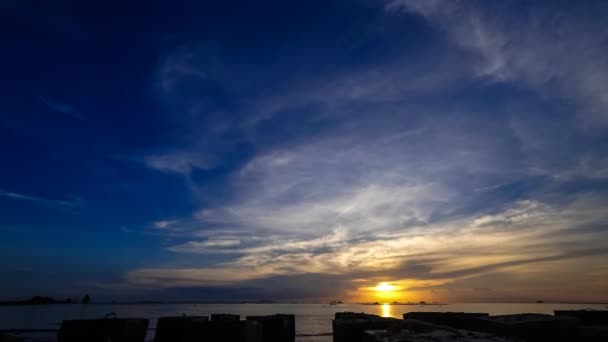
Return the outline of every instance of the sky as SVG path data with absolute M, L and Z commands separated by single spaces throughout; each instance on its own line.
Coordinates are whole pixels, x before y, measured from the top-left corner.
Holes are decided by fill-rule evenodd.
M 14 1 L 0 1 L 0 274 L 0 299 L 16 299 L 39 295 L 79 298 L 88 292 L 94 300 L 157 300 L 392 301 L 515 302 L 540 300 L 562 302 L 608 302 L 608 36 L 607 1 L 482 1 L 417 0 L 285 1 L 248 1 Z

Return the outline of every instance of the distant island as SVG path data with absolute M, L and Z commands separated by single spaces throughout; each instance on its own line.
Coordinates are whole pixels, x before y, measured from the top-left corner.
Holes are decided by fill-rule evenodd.
M 78 301 L 74 301 L 70 298 L 62 300 L 57 300 L 51 297 L 45 296 L 34 296 L 26 300 L 16 301 L 0 301 L 0 306 L 7 306 L 30 305 L 39 305 L 62 304 L 70 304 L 79 303 Z M 91 304 L 91 299 L 89 294 L 85 295 L 80 303 L 85 304 Z
M 191 300 L 177 301 L 148 300 L 134 301 L 124 301 L 102 300 L 95 301 L 95 304 L 128 305 L 136 304 L 141 305 L 146 304 L 156 305 L 175 304 L 300 304 L 304 303 L 311 304 L 311 302 L 302 302 L 296 301 L 282 302 L 264 299 L 260 299 L 258 300 L 246 300 L 242 301 L 234 300 L 210 301 Z M 92 304 L 93 302 L 89 295 L 85 295 L 80 301 L 69 298 L 62 300 L 56 300 L 55 298 L 48 296 L 34 296 L 25 300 L 0 300 L 0 306 L 33 305 L 67 304 Z M 314 302 L 317 304 L 321 304 L 321 302 Z M 341 304 L 343 302 L 337 302 Z

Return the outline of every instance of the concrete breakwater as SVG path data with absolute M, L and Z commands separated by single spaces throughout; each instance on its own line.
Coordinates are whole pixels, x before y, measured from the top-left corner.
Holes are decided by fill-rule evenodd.
M 201 342 L 205 341 L 240 342 L 293 342 L 295 338 L 295 316 L 288 314 L 279 314 L 263 316 L 247 316 L 243 321 L 239 315 L 225 314 L 213 314 L 209 316 L 172 316 L 159 318 L 155 331 L 154 342 Z M 114 318 L 79 320 L 67 320 L 63 321 L 57 333 L 57 342 L 145 342 L 148 330 L 149 320 L 142 318 Z M 16 335 L 0 334 L 0 342 L 24 342 L 28 341 Z
M 404 314 L 403 319 L 385 318 L 373 315 L 353 313 L 337 313 L 332 323 L 334 342 L 420 342 L 430 341 L 461 342 L 520 341 L 524 342 L 557 341 L 608 341 L 608 322 L 606 318 L 607 311 L 573 310 L 566 312 L 556 312 L 556 315 L 536 314 L 520 314 L 491 316 L 486 313 L 432 312 L 413 312 Z
M 332 322 L 333 342 L 383 342 L 466 341 L 470 342 L 547 341 L 608 341 L 608 310 L 556 310 L 555 315 L 539 314 L 490 315 L 486 313 L 441 312 L 415 312 L 405 313 L 402 318 L 388 318 L 363 313 L 337 312 Z M 212 314 L 208 316 L 169 316 L 158 318 L 154 342 L 202 342 L 215 341 L 238 342 L 294 342 L 296 337 L 295 315 L 280 314 L 261 316 L 246 316 L 243 320 L 240 315 L 222 314 Z M 113 318 L 64 321 L 52 341 L 65 342 L 81 341 L 100 342 L 145 342 L 149 323 L 148 319 L 138 318 Z M 20 337 L 0 334 L 0 342 L 14 342 L 29 341 Z

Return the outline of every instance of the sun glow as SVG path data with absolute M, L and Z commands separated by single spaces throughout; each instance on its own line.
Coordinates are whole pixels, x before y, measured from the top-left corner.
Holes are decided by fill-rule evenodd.
M 396 279 L 393 281 L 384 281 L 380 282 L 362 279 L 359 283 L 363 283 L 368 286 L 360 286 L 354 294 L 356 301 L 382 304 L 386 303 L 403 302 L 408 294 L 407 289 L 413 285 L 407 281 Z
M 397 289 L 397 287 L 389 284 L 390 283 L 385 282 L 381 282 L 376 286 L 374 288 L 375 291 L 384 293 L 393 291 Z

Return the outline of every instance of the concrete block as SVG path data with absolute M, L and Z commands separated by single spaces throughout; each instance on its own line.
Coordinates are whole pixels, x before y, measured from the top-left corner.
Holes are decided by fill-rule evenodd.
M 288 333 L 288 337 L 292 340 L 296 339 L 295 338 L 296 333 L 295 324 L 295 315 L 291 314 L 276 314 L 271 316 L 274 317 L 282 319 L 283 323 L 283 327 L 287 329 Z
M 0 333 L 0 342 L 23 342 L 24 340 L 24 338 L 16 335 Z
M 608 326 L 602 325 L 586 325 L 579 327 L 578 337 L 577 341 L 596 342 L 603 342 L 608 341 Z
M 377 315 L 374 315 L 361 312 L 362 313 L 354 312 L 336 312 L 335 315 L 335 319 L 356 319 L 360 318 L 365 319 L 380 319 L 383 318 Z
M 259 331 L 257 322 L 241 320 L 218 320 L 220 321 L 200 322 L 195 323 L 195 327 L 197 342 L 255 342 Z
M 197 333 L 195 330 L 196 322 L 209 321 L 209 316 L 171 316 L 167 317 L 162 317 L 157 320 L 156 332 L 154 342 L 186 342 L 195 341 Z
M 211 321 L 215 322 L 216 321 L 238 321 L 240 320 L 240 316 L 239 315 L 229 314 L 211 314 Z
M 333 334 L 333 342 L 363 342 L 364 337 L 363 332 L 366 330 L 386 330 L 398 324 L 401 320 L 393 318 L 384 318 L 376 315 L 372 315 L 361 313 L 344 312 L 340 313 L 336 313 L 335 318 L 332 322 Z
M 279 314 L 264 316 L 247 316 L 246 321 L 254 321 L 258 323 L 257 341 L 262 342 L 287 342 L 295 340 L 295 315 Z
M 127 318 L 129 319 L 109 318 L 111 319 L 74 320 L 64 320 L 57 335 L 58 342 L 81 342 L 85 341 L 90 342 L 144 342 L 149 322 L 148 319 Z
M 579 341 L 600 342 L 608 341 L 608 310 L 591 310 L 558 310 L 554 311 L 555 315 L 561 317 L 574 317 L 580 322 L 579 331 Z
M 477 322 L 477 318 L 489 317 L 489 313 L 475 313 L 453 312 L 411 312 L 403 314 L 403 319 L 413 319 L 430 323 L 462 329 L 470 329 L 474 328 Z
M 541 314 L 523 314 L 492 316 L 484 318 L 477 318 L 478 322 L 474 330 L 479 331 L 506 336 L 516 337 L 526 341 L 574 341 L 578 333 L 578 323 L 577 319 L 570 317 L 563 317 Z
M 578 319 L 581 323 L 591 325 L 608 325 L 608 310 L 555 310 L 554 312 L 556 316 L 565 317 L 574 317 Z
M 509 342 L 514 340 L 506 337 L 496 336 L 485 333 L 451 329 L 449 330 L 443 329 L 433 329 L 435 330 L 424 332 L 414 332 L 406 330 L 396 331 L 374 330 L 364 332 L 364 342 Z

